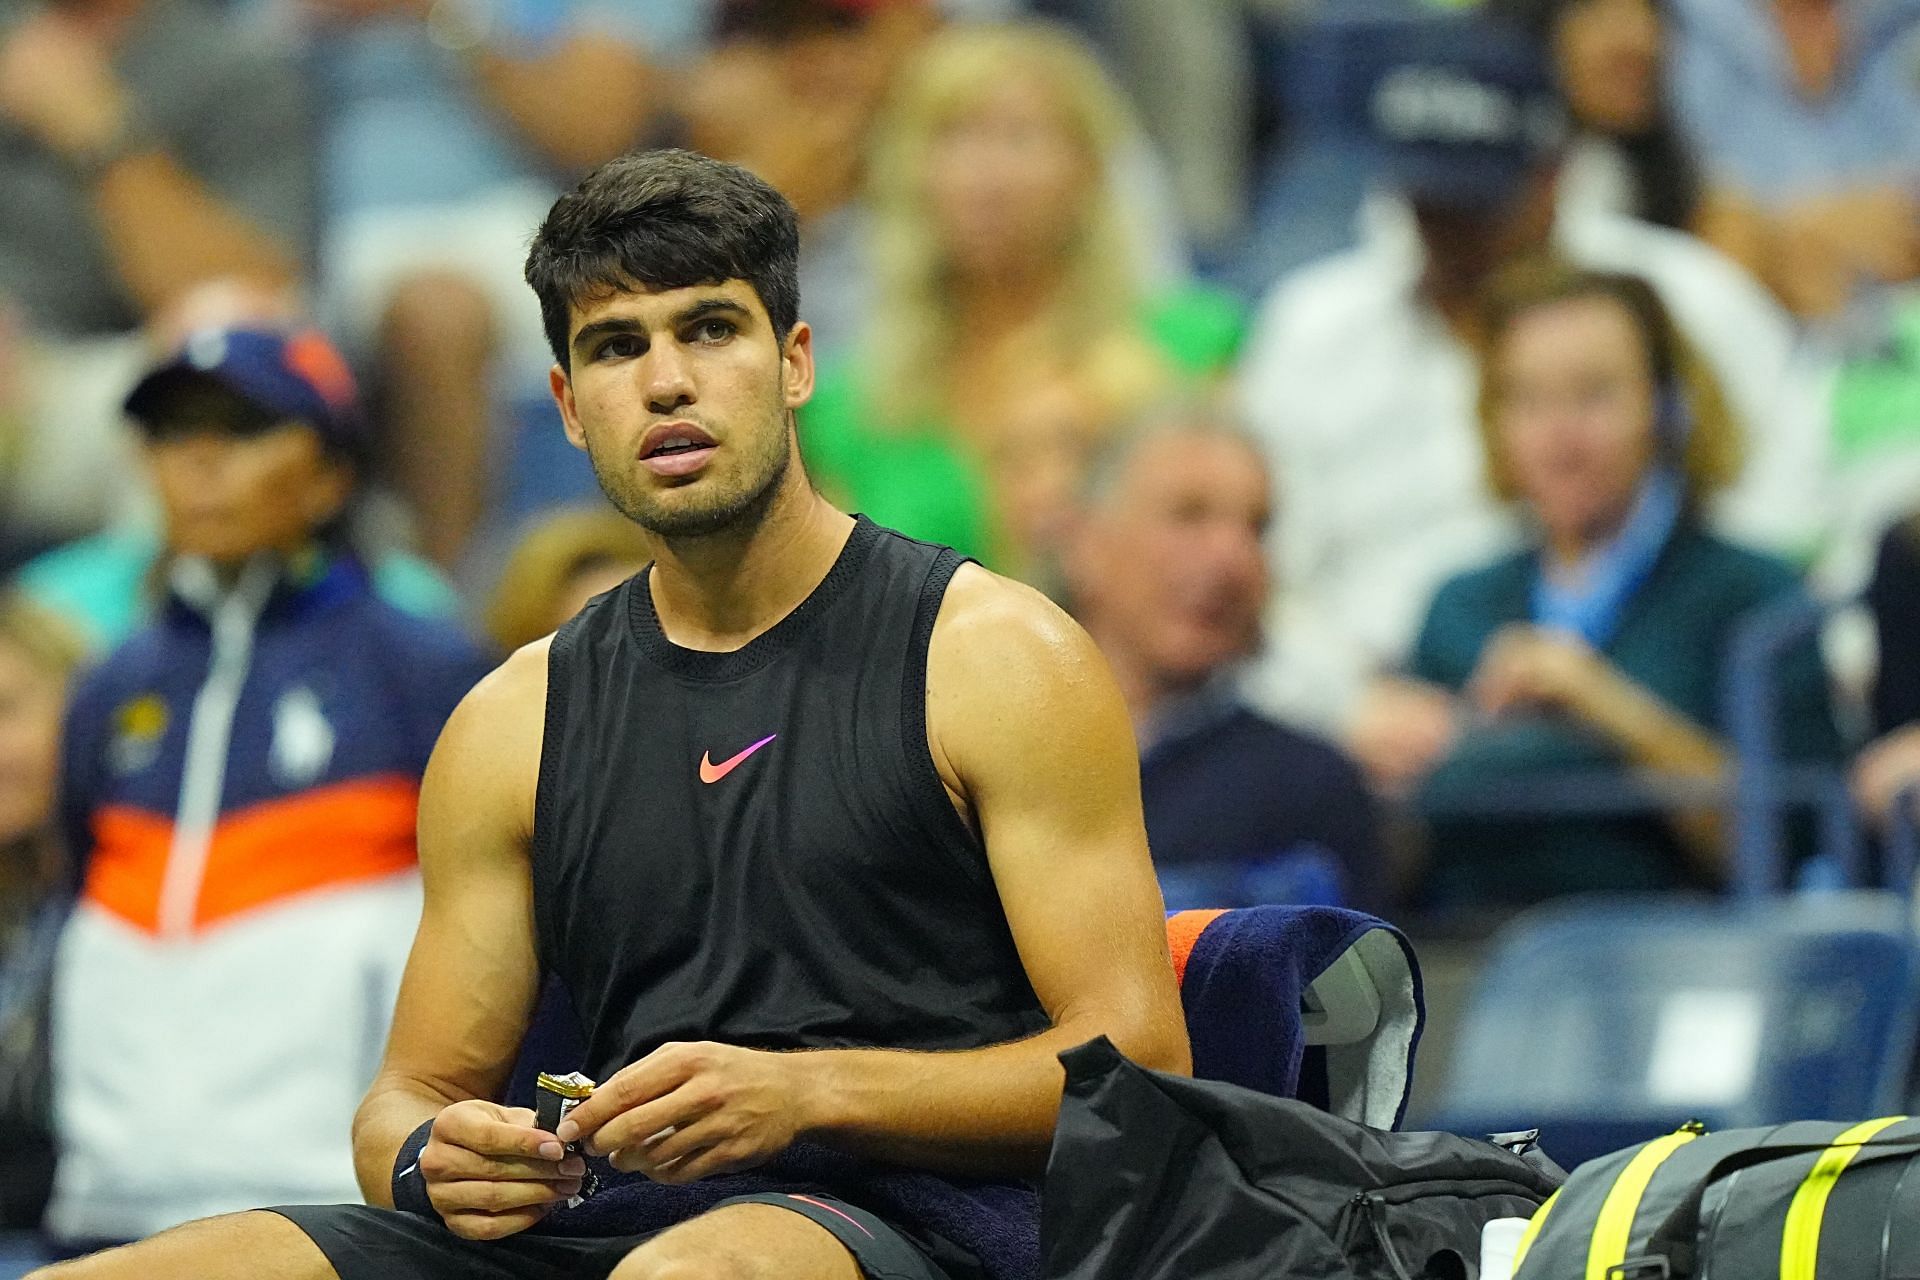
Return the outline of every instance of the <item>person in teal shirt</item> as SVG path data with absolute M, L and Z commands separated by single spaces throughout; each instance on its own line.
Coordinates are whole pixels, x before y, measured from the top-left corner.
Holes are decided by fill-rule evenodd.
M 1636 278 L 1543 263 L 1523 265 L 1499 280 L 1487 311 L 1482 404 L 1490 481 L 1522 508 L 1533 536 L 1525 549 L 1450 580 L 1433 600 L 1402 684 L 1401 754 L 1386 778 L 1436 817 L 1431 823 L 1425 899 L 1439 907 L 1509 906 L 1576 891 L 1718 887 L 1728 871 L 1725 834 L 1712 808 L 1623 818 L 1505 819 L 1459 816 L 1492 790 L 1554 775 L 1629 768 L 1706 782 L 1722 779 L 1729 761 L 1721 694 L 1732 641 L 1745 618 L 1802 590 L 1791 566 L 1716 538 L 1700 521 L 1700 501 L 1738 469 L 1738 437 L 1718 387 L 1677 333 L 1654 291 Z M 1783 653 L 1776 666 L 1780 745 L 1789 760 L 1838 762 L 1841 749 L 1818 645 L 1810 640 Z
M 1115 423 L 1226 369 L 1244 327 L 1239 305 L 1221 293 L 1145 278 L 1136 204 L 1126 196 L 1129 148 L 1138 139 L 1120 96 L 1085 46 L 1067 32 L 1035 23 L 956 27 L 938 34 L 906 73 L 870 154 L 869 192 L 878 278 L 870 324 L 853 358 L 830 363 L 800 421 L 802 447 L 822 490 L 885 525 L 956 548 L 1016 576 L 1039 577 L 1058 544 L 1088 451 Z

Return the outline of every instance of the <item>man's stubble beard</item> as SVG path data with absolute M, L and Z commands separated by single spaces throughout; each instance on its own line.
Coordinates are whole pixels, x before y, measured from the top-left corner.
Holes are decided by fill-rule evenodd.
M 659 496 L 628 485 L 632 474 L 605 463 L 589 439 L 588 456 L 601 491 L 622 514 L 651 533 L 664 538 L 696 538 L 757 525 L 764 517 L 791 466 L 790 431 L 791 411 L 781 411 L 779 429 L 767 433 L 769 447 L 755 458 L 745 484 L 736 492 L 719 495 L 702 505 L 658 501 Z

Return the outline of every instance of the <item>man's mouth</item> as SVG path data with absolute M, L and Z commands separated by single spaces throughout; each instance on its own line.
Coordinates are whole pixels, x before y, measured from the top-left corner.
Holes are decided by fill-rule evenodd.
M 649 430 L 643 438 L 639 454 L 643 460 L 715 447 L 717 443 L 705 430 L 692 423 L 678 422 L 661 424 Z
M 718 444 L 712 436 L 699 426 L 687 422 L 663 423 L 649 430 L 642 439 L 638 458 L 648 469 L 661 476 L 684 476 L 699 470 L 712 455 Z

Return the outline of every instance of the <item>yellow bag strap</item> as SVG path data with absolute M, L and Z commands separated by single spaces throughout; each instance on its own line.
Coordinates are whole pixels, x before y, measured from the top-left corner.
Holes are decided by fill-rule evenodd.
M 1549 1214 L 1560 1198 L 1561 1190 L 1556 1189 L 1530 1219 L 1517 1246 L 1512 1269 L 1516 1274 L 1541 1231 Z
M 1842 1132 L 1819 1158 L 1796 1192 L 1790 1204 L 1783 1233 L 1779 1280 L 1815 1280 L 1819 1239 L 1826 1206 L 1837 1180 L 1859 1152 L 1862 1144 L 1908 1117 L 1896 1116 L 1867 1121 Z
M 1679 1147 L 1701 1136 L 1700 1127 L 1690 1126 L 1646 1144 L 1619 1175 L 1601 1206 L 1591 1238 L 1585 1280 L 1608 1280 L 1608 1272 L 1624 1263 L 1636 1212 L 1654 1173 Z

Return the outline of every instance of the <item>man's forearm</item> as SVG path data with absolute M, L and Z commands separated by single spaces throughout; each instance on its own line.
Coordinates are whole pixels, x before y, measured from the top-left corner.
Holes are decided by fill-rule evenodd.
M 94 201 L 112 258 L 131 295 L 149 315 L 174 301 L 191 288 L 211 280 L 235 276 L 273 289 L 287 285 L 298 277 L 291 251 L 220 201 L 162 150 L 125 156 L 109 165 L 95 180 Z
M 464 1100 L 416 1080 L 384 1077 L 377 1079 L 356 1113 L 353 1128 L 353 1146 L 357 1180 L 367 1203 L 391 1209 L 393 1165 L 403 1143 L 418 1128 L 452 1103 Z
M 1028 1039 L 975 1050 L 939 1053 L 886 1050 L 827 1050 L 798 1055 L 798 1068 L 807 1072 L 805 1136 L 832 1146 L 890 1162 L 957 1174 L 1036 1176 L 1044 1170 L 1058 1116 L 1065 1076 L 1057 1055 L 1105 1033 L 1142 1065 L 1183 1073 L 1191 1069 L 1183 1030 L 1139 1027 L 1127 1035 L 1109 1021 L 1066 1022 Z

